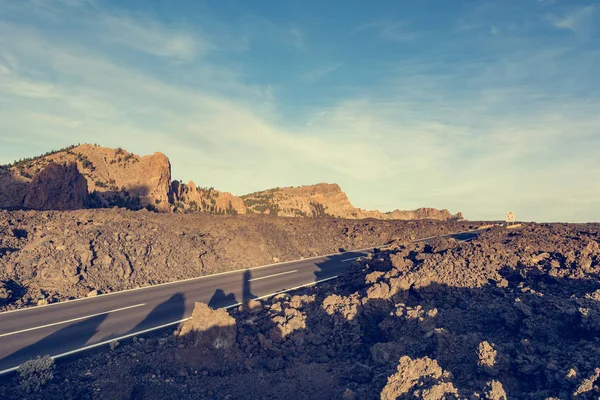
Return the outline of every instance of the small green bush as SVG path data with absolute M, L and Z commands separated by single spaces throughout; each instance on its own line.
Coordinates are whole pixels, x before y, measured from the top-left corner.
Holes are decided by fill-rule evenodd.
M 17 371 L 20 378 L 20 384 L 24 391 L 29 392 L 39 392 L 43 386 L 50 382 L 54 377 L 54 371 L 55 367 L 54 360 L 48 355 L 41 358 L 39 356 L 35 359 L 29 360 L 18 367 Z

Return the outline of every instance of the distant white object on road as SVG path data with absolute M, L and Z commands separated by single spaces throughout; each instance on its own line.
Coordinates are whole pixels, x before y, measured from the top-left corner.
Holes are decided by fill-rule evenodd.
M 507 212 L 505 216 L 505 220 L 507 224 L 507 225 L 514 224 L 516 219 L 515 214 L 512 212 Z

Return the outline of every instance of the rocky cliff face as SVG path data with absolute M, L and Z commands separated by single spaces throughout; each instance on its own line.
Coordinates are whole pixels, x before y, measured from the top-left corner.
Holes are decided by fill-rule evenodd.
M 71 210 L 80 209 L 86 207 L 88 198 L 88 190 L 86 178 L 79 171 L 76 163 L 62 164 L 58 164 L 51 162 L 33 178 L 23 202 L 25 207 L 40 210 Z
M 6 168 L 0 168 L 0 208 L 13 208 L 22 206 L 24 198 L 26 195 L 28 190 L 30 179 L 14 175 L 10 169 Z
M 453 215 L 447 210 L 439 210 L 432 208 L 424 208 L 408 211 L 395 210 L 387 214 L 376 210 L 364 210 L 353 206 L 346 195 L 337 184 L 320 183 L 316 185 L 296 187 L 280 188 L 271 189 L 266 191 L 252 193 L 242 197 L 250 213 L 264 213 L 271 214 L 275 213 L 280 216 L 311 216 L 315 217 L 324 216 L 331 216 L 349 219 L 362 219 L 369 218 L 391 220 L 391 219 L 406 220 L 428 219 L 439 220 L 459 220 L 463 218 L 461 213 Z
M 169 200 L 172 204 L 175 212 L 181 212 L 185 213 L 194 212 L 207 212 L 215 214 L 226 214 L 233 215 L 246 213 L 246 207 L 242 199 L 227 192 L 221 192 L 212 188 L 207 188 L 197 187 L 195 183 L 191 181 L 187 184 L 177 181 L 173 181 L 171 185 L 171 190 L 169 194 Z
M 118 206 L 135 209 L 147 206 L 153 207 L 160 211 L 169 211 L 168 193 L 170 188 L 171 176 L 170 160 L 162 153 L 141 157 L 119 148 L 113 149 L 85 144 L 73 147 L 37 158 L 20 162 L 10 168 L 8 172 L 4 171 L 4 179 L 11 182 L 12 189 L 10 194 L 4 194 L 5 199 L 0 198 L 1 205 L 5 207 L 17 207 L 23 205 L 24 195 L 29 190 L 33 177 L 51 163 L 62 164 L 74 163 L 85 179 L 90 197 L 89 207 L 107 207 Z

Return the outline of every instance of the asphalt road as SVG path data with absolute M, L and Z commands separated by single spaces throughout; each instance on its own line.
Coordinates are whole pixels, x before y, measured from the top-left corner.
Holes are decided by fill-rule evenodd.
M 195 301 L 205 302 L 214 308 L 233 307 L 248 299 L 267 297 L 273 294 L 317 283 L 334 278 L 349 266 L 353 260 L 367 254 L 372 248 L 330 255 L 230 272 L 93 297 L 0 313 L 0 374 L 9 372 L 25 361 L 48 354 L 58 358 L 103 345 L 113 340 L 118 340 L 180 323 L 191 315 Z M 445 235 L 461 241 L 473 239 L 480 231 Z

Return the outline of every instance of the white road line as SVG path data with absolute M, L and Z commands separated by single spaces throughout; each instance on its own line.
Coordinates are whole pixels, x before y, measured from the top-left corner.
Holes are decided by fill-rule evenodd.
M 276 274 L 270 275 L 267 276 L 250 279 L 247 281 L 250 282 L 265 279 L 277 276 L 293 273 L 298 271 L 296 270 L 292 270 L 294 271 L 288 271 Z
M 134 308 L 146 305 L 146 303 L 142 303 L 140 304 L 134 305 L 117 309 L 95 314 L 80 317 L 68 320 L 53 323 L 21 330 L 3 334 L 0 334 L 0 338 L 13 335 L 31 331 L 50 327 L 58 325 L 77 321 L 91 318 L 97 316 L 125 310 Z
M 350 258 L 342 260 L 341 261 L 341 262 L 345 262 L 355 260 L 363 256 L 359 256 L 359 257 Z
M 121 340 L 153 331 L 161 329 L 187 321 L 190 317 L 183 319 L 133 333 L 132 333 L 108 340 L 63 353 L 56 355 L 50 357 L 55 359 L 71 355 L 80 352 L 105 345 L 111 342 Z M 287 289 L 282 290 L 274 293 L 258 297 L 257 299 L 262 299 L 266 298 L 290 291 L 314 285 L 337 278 L 337 275 L 332 277 Z M 11 368 L 0 371 L 0 376 L 17 370 L 19 366 L 16 366 Z M 223 308 L 228 309 L 241 305 L 243 303 L 237 303 Z

